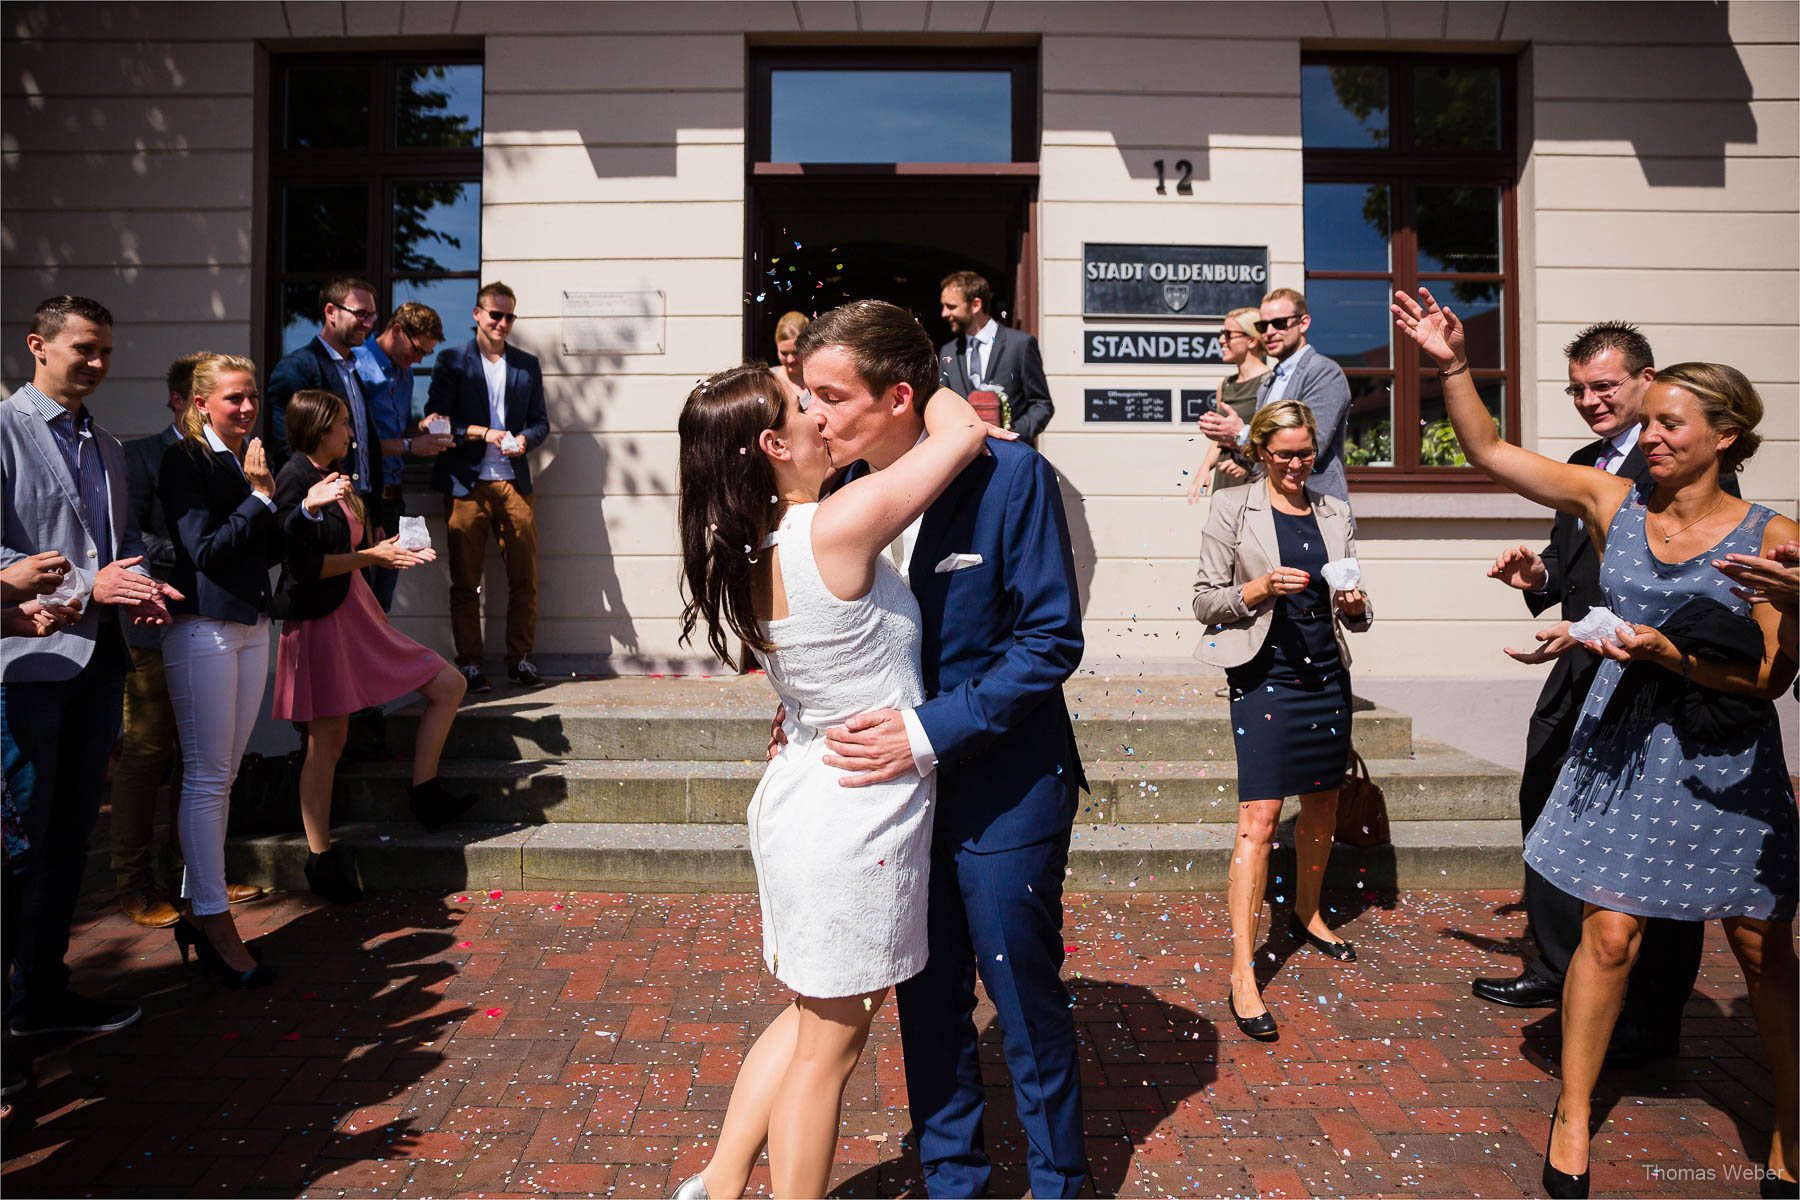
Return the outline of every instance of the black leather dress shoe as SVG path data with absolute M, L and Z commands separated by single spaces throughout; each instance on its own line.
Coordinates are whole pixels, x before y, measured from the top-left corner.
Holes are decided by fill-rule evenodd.
M 1491 1002 L 1514 1007 L 1546 1007 L 1559 1005 L 1562 991 L 1561 983 L 1547 980 L 1532 972 L 1527 971 L 1514 978 L 1506 979 L 1476 978 L 1472 983 L 1472 993 L 1478 997 Z

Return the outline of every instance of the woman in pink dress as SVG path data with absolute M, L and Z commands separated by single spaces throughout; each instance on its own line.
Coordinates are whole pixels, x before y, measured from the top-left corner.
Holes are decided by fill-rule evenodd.
M 345 401 L 327 391 L 296 392 L 286 407 L 287 437 L 295 453 L 276 480 L 275 503 L 290 541 L 271 609 L 282 621 L 272 716 L 306 723 L 305 758 L 300 784 L 302 818 L 310 852 L 305 873 L 312 892 L 335 902 L 354 902 L 362 896 L 330 841 L 331 789 L 351 713 L 418 690 L 428 703 L 417 730 L 410 800 L 413 814 L 430 830 L 449 822 L 473 804 L 474 796 L 451 796 L 437 779 L 440 754 L 466 687 L 462 675 L 441 657 L 393 629 L 361 572 L 366 566 L 401 570 L 435 560 L 432 549 L 402 550 L 397 536 L 370 545 L 362 504 L 336 466 L 348 450 L 351 434 Z M 321 481 L 342 483 L 338 499 L 318 506 L 310 491 Z

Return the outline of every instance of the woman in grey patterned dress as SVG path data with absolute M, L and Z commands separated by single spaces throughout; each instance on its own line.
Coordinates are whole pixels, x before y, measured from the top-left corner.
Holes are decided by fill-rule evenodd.
M 1721 920 L 1743 972 L 1775 1088 L 1776 1123 L 1763 1195 L 1795 1195 L 1796 1082 L 1800 1080 L 1800 984 L 1793 940 L 1796 902 L 1796 812 L 1772 701 L 1795 679 L 1796 663 L 1781 649 L 1783 628 L 1796 615 L 1734 596 L 1711 560 L 1728 553 L 1763 555 L 1796 537 L 1796 522 L 1723 492 L 1720 472 L 1738 470 L 1756 449 L 1763 402 L 1734 368 L 1695 362 L 1662 369 L 1646 393 L 1641 444 L 1649 475 L 1640 483 L 1542 457 L 1502 441 L 1467 374 L 1462 325 L 1421 287 L 1421 303 L 1397 293 L 1396 321 L 1440 367 L 1449 413 L 1469 461 L 1509 488 L 1535 501 L 1581 517 L 1602 556 L 1602 583 L 1620 624 L 1612 640 L 1587 643 L 1607 659 L 1591 687 L 1554 794 L 1527 840 L 1526 860 L 1554 884 L 1585 902 L 1582 939 L 1567 973 L 1563 999 L 1563 1085 L 1546 1154 L 1543 1185 L 1550 1196 L 1587 1196 L 1590 1101 L 1645 922 L 1650 915 Z M 1680 677 L 1682 684 L 1754 701 L 1755 716 L 1724 743 L 1694 737 L 1668 708 L 1640 716 L 1629 739 L 1597 737 L 1626 665 L 1647 663 Z M 1681 651 L 1656 627 L 1700 595 L 1753 619 L 1763 636 L 1759 660 L 1716 662 Z

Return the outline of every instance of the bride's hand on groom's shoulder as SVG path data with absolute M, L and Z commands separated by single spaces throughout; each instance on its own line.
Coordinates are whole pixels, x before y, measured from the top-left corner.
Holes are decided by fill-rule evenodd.
M 849 772 L 839 782 L 841 786 L 854 787 L 892 780 L 916 770 L 905 722 L 898 710 L 887 708 L 854 715 L 841 724 L 827 729 L 825 764 Z

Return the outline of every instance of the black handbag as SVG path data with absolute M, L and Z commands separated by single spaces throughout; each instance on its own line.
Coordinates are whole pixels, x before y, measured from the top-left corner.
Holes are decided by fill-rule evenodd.
M 230 793 L 227 831 L 230 836 L 251 837 L 294 832 L 302 829 L 299 784 L 304 751 L 296 750 L 283 755 L 245 754 Z
M 1360 754 L 1353 750 L 1340 787 L 1336 815 L 1335 841 L 1349 846 L 1366 847 L 1388 844 L 1392 841 L 1384 793 L 1380 786 L 1373 782 L 1366 763 Z

